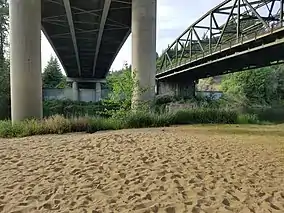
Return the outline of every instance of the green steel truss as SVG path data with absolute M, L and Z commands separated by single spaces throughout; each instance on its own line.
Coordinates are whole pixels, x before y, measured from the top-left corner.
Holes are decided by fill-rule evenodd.
M 157 73 L 166 72 L 176 67 L 190 62 L 211 54 L 217 51 L 222 51 L 223 48 L 227 48 L 235 44 L 251 39 L 269 32 L 273 29 L 283 27 L 284 20 L 283 17 L 283 8 L 284 0 L 226 0 L 208 12 L 189 27 L 164 51 L 160 58 L 161 61 L 157 63 Z

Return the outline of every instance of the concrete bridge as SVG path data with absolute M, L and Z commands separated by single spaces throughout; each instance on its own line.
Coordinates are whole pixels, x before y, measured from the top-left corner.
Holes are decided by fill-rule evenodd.
M 142 94 L 137 87 L 133 100 L 135 102 L 142 100 L 149 100 L 154 97 L 156 62 L 156 14 L 157 0 L 90 0 L 86 1 L 80 0 L 10 0 L 10 24 L 11 32 L 10 36 L 11 50 L 11 94 L 12 122 L 32 117 L 38 118 L 42 117 L 41 48 L 41 30 L 43 31 L 55 51 L 67 74 L 68 80 L 73 82 L 73 91 L 75 99 L 78 95 L 78 88 L 82 87 L 86 88 L 95 87 L 99 96 L 101 89 L 101 84 L 104 80 L 115 58 L 128 36 L 132 31 L 132 66 L 136 73 L 136 77 L 142 87 L 151 88 Z
M 44 32 L 60 60 L 69 78 L 68 80 L 73 82 L 73 89 L 75 100 L 78 95 L 78 88 L 83 87 L 87 88 L 95 86 L 99 96 L 100 93 L 100 83 L 104 81 L 112 63 L 128 36 L 132 31 L 132 68 L 139 83 L 134 89 L 133 103 L 150 100 L 155 97 L 155 84 L 157 84 L 159 94 L 169 93 L 177 95 L 193 95 L 196 81 L 201 78 L 266 66 L 283 62 L 284 57 L 283 0 L 225 0 L 207 13 L 190 26 L 166 49 L 156 68 L 156 14 L 157 0 L 92 0 L 88 1 L 76 0 L 10 0 L 11 34 L 11 82 L 12 120 L 16 121 L 31 117 L 42 118 L 41 60 L 40 33 Z M 146 92 L 140 92 L 142 88 L 147 88 Z

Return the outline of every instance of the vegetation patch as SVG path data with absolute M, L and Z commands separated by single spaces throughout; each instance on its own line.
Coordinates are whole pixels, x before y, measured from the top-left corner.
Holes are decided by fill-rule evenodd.
M 44 101 L 43 105 L 44 117 L 48 117 L 56 115 L 61 115 L 64 117 L 69 117 L 67 118 L 76 117 L 87 116 L 94 117 L 98 116 L 103 117 L 110 117 L 116 111 L 120 109 L 120 102 L 114 102 L 106 100 L 98 102 L 84 102 L 80 101 L 64 100 L 50 100 L 48 101 Z
M 49 117 L 42 120 L 27 120 L 13 124 L 9 121 L 0 121 L 0 137 L 22 137 L 34 135 L 53 134 L 61 134 L 75 132 L 82 132 L 93 133 L 97 131 L 108 130 L 113 130 L 135 128 L 160 127 L 166 127 L 171 125 L 186 124 L 242 124 L 256 124 L 260 123 L 256 116 L 251 114 L 242 115 L 234 111 L 211 109 L 213 110 L 205 109 L 193 109 L 189 110 L 184 110 L 173 113 L 165 113 L 161 114 L 142 111 L 134 112 L 130 112 L 127 114 L 105 118 L 101 117 L 72 117 L 68 118 L 58 115 Z

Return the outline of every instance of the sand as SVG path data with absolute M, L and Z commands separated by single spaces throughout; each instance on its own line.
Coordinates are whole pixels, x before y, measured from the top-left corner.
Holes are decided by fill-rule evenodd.
M 195 213 L 234 212 L 249 213 L 284 212 L 284 128 L 280 126 L 259 127 L 251 126 L 191 126 L 156 129 L 127 130 L 112 132 L 104 132 L 92 134 L 79 134 L 38 136 L 18 139 L 0 139 L 0 212 L 75 212 L 106 213 L 110 212 L 169 213 L 190 212 Z

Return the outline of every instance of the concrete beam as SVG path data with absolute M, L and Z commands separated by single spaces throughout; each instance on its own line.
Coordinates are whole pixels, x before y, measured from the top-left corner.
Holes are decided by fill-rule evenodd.
M 94 83 L 98 82 L 102 83 L 106 83 L 106 79 L 102 79 L 90 78 L 86 79 L 78 78 L 73 78 L 67 77 L 67 82 L 71 82 L 86 83 Z
M 111 3 L 112 0 L 105 0 L 105 2 L 102 14 L 100 25 L 97 41 L 95 53 L 93 68 L 93 76 L 95 76 L 95 73 L 97 61 L 100 48 L 101 44 L 101 42 L 105 26 L 105 25 L 109 11 Z
M 41 66 L 41 1 L 29 0 L 12 0 L 10 3 L 10 65 L 11 103 L 11 107 L 12 123 L 31 118 L 42 118 L 43 113 L 42 106 L 42 89 Z
M 66 12 L 67 17 L 69 26 L 72 39 L 73 44 L 76 57 L 77 64 L 79 73 L 79 76 L 81 76 L 81 67 L 80 62 L 78 49 L 76 37 L 74 25 L 70 3 L 70 0 L 63 0 L 64 4 L 64 5 Z

